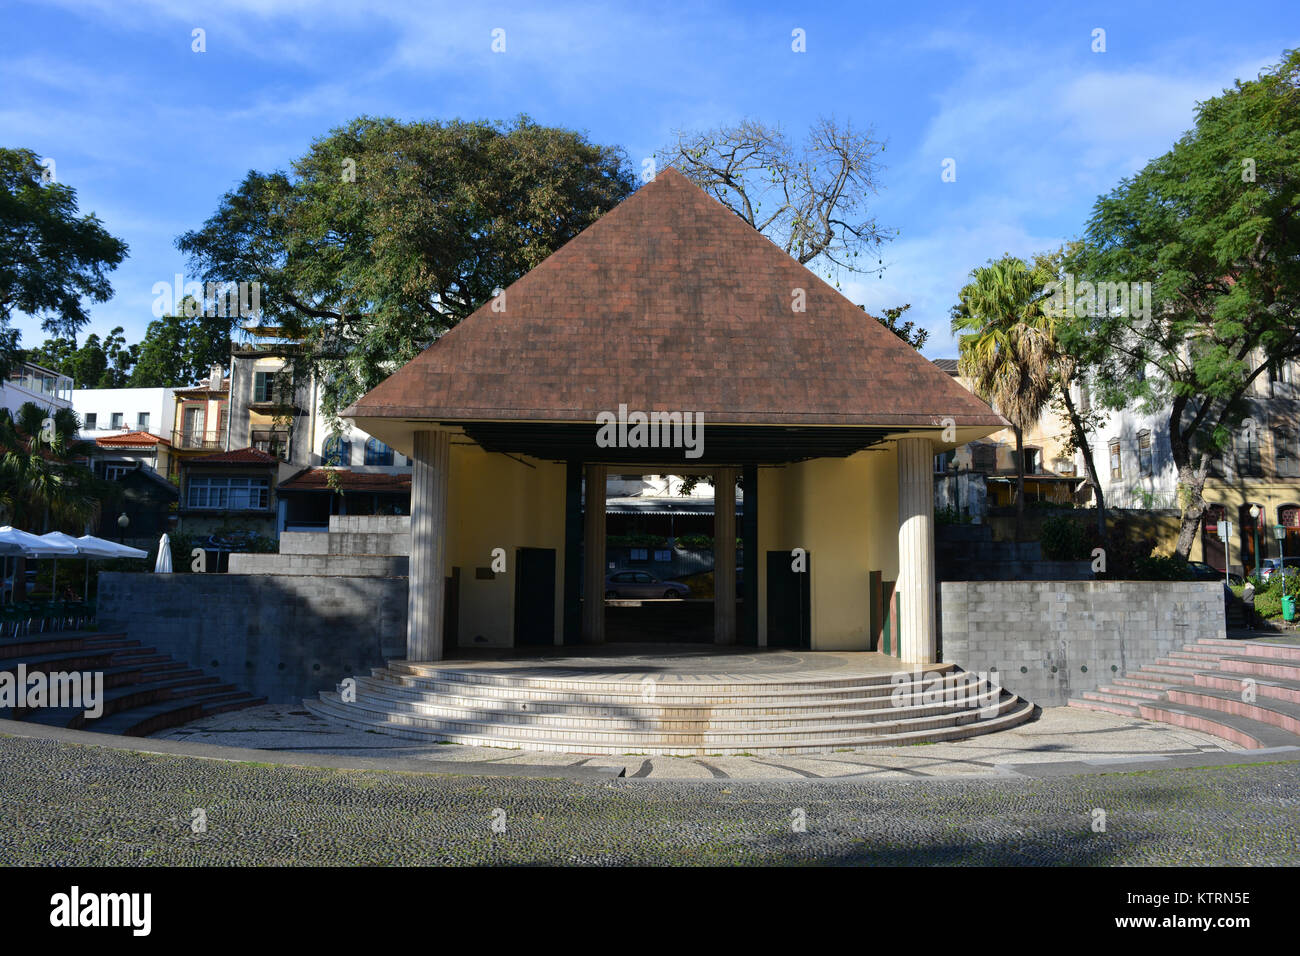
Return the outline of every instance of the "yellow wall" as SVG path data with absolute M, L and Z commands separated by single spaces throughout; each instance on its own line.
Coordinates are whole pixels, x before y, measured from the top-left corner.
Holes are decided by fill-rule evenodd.
M 760 644 L 766 644 L 766 551 L 804 548 L 809 554 L 812 646 L 814 650 L 866 649 L 870 642 L 869 571 L 882 571 L 884 580 L 898 579 L 897 530 L 897 457 L 892 443 L 879 450 L 860 452 L 848 458 L 817 459 L 780 468 L 759 469 L 759 566 L 751 571 L 752 559 L 746 558 L 746 594 L 752 580 L 759 599 Z
M 562 642 L 564 569 L 565 465 L 523 457 L 526 464 L 503 455 L 488 453 L 453 436 L 450 454 L 450 477 L 448 500 L 447 566 L 460 568 L 459 645 L 507 647 L 513 645 L 515 549 L 522 547 L 550 548 L 556 551 L 555 638 Z M 505 549 L 508 570 L 493 580 L 476 580 L 475 568 L 491 566 L 493 548 Z

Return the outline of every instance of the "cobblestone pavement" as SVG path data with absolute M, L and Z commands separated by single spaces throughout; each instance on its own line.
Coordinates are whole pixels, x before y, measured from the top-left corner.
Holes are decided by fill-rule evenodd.
M 422 864 L 916 864 L 1255 865 L 1300 863 L 1300 762 L 1036 779 L 946 779 L 784 782 L 519 779 L 331 770 L 140 754 L 46 740 L 0 737 L 0 864 L 94 865 Z M 206 832 L 192 832 L 196 808 L 206 816 Z M 1105 832 L 1094 832 L 1101 810 Z
M 620 755 L 589 756 L 420 742 L 344 726 L 293 707 L 269 705 L 210 717 L 155 735 L 162 739 L 267 750 L 357 756 L 518 765 L 621 767 L 630 776 L 653 779 L 743 779 L 792 780 L 870 776 L 888 779 L 994 773 L 1001 765 L 1080 760 L 1105 760 L 1139 755 L 1165 757 L 1223 751 L 1229 746 L 1218 738 L 1166 724 L 1073 708 L 1046 708 L 1038 720 L 1004 731 L 963 740 L 916 746 L 850 750 L 822 754 L 683 757 Z

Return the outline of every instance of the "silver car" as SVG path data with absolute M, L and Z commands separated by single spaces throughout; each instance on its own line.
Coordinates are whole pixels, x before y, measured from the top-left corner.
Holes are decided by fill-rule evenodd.
M 605 585 L 605 598 L 686 598 L 691 591 L 688 587 L 677 582 L 661 580 L 644 571 L 623 570 L 607 575 Z

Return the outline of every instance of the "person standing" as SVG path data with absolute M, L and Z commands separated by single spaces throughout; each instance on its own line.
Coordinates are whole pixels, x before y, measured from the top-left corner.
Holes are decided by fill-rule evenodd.
M 1246 629 L 1251 631 L 1255 630 L 1255 598 L 1256 592 L 1253 580 L 1249 578 L 1245 582 L 1242 594 L 1243 614 L 1245 621 Z

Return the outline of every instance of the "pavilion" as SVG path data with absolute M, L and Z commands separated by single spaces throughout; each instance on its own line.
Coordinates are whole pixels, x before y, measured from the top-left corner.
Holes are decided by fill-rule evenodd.
M 818 650 L 880 650 L 911 664 L 937 660 L 933 517 L 933 456 L 1006 427 L 998 414 L 850 301 L 672 168 L 667 169 L 352 405 L 344 415 L 413 461 L 407 660 L 438 661 L 454 646 L 594 645 L 604 642 L 605 534 L 604 485 L 610 471 L 711 475 L 715 483 L 715 541 L 740 537 L 746 564 L 744 610 L 737 614 L 733 549 L 716 548 L 714 642 Z M 646 442 L 647 431 L 629 427 L 613 445 L 599 423 L 620 415 L 633 425 L 654 412 L 680 415 Z M 744 497 L 737 530 L 735 487 L 739 478 Z M 697 444 L 681 422 L 703 422 Z M 506 573 L 493 571 L 494 555 L 506 555 Z

